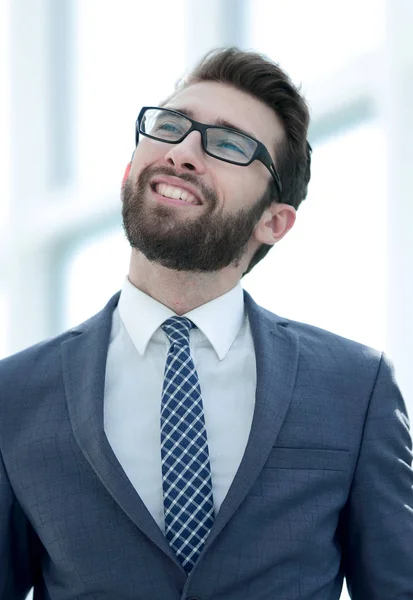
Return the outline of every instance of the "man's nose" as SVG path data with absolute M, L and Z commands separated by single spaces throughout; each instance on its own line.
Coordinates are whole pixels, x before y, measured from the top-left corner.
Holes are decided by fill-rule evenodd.
M 184 172 L 189 171 L 201 174 L 205 173 L 205 154 L 202 145 L 201 135 L 198 131 L 193 131 L 180 143 L 172 145 L 170 149 L 165 156 L 165 159 L 169 165 L 174 166 L 176 170 Z

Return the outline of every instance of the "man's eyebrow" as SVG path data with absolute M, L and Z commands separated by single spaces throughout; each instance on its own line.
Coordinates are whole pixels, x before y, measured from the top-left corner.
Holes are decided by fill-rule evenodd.
M 226 119 L 218 117 L 214 121 L 213 123 L 209 123 L 207 124 L 233 129 L 249 137 L 256 139 L 256 136 L 252 133 L 245 130 L 235 125 Z M 195 120 L 194 115 L 194 111 L 191 109 L 183 107 L 178 108 L 174 107 L 170 109 L 182 113 L 191 118 Z M 164 108 L 169 108 L 168 106 Z

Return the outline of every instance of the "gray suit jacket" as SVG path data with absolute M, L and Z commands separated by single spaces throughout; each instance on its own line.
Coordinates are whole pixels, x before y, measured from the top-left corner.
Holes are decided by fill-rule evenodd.
M 411 447 L 406 410 L 387 360 L 376 351 L 319 329 L 280 318 L 259 307 L 244 294 L 255 344 L 257 365 L 256 405 L 250 436 L 242 461 L 198 562 L 188 578 L 116 458 L 103 431 L 103 403 L 105 367 L 113 311 L 119 296 L 113 297 L 103 311 L 79 327 L 0 362 L 0 600 L 22 600 L 33 585 L 35 600 L 175 600 L 187 598 L 207 600 L 337 600 L 345 575 L 355 600 L 413 600 L 413 533 Z

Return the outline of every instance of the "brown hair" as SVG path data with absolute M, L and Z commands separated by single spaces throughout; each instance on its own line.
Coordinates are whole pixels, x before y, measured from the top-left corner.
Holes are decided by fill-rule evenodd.
M 309 111 L 305 100 L 287 74 L 275 63 L 267 57 L 258 53 L 232 48 L 219 49 L 209 52 L 177 86 L 176 92 L 200 81 L 213 81 L 227 83 L 259 99 L 273 109 L 284 126 L 285 138 L 276 148 L 276 165 L 282 184 L 282 194 L 278 198 L 273 184 L 273 192 L 270 197 L 271 202 L 277 201 L 292 205 L 296 210 L 307 195 L 308 183 L 310 179 L 311 149 L 307 141 L 307 134 L 309 123 Z M 255 253 L 246 272 L 247 273 L 264 257 L 272 246 L 263 244 Z

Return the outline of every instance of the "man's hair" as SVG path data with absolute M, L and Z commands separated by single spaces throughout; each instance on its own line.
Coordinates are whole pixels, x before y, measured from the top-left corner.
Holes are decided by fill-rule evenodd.
M 302 200 L 306 199 L 311 165 L 311 149 L 307 141 L 307 134 L 309 123 L 309 111 L 305 100 L 287 74 L 275 63 L 264 55 L 232 47 L 223 49 L 211 50 L 177 85 L 175 93 L 196 83 L 207 81 L 226 83 L 257 98 L 273 109 L 283 125 L 285 138 L 275 146 L 276 166 L 282 185 L 282 194 L 277 197 L 274 181 L 271 185 L 273 192 L 270 196 L 270 202 L 281 202 L 291 205 L 297 210 Z M 246 274 L 264 257 L 272 246 L 263 244 L 256 252 L 249 264 Z

